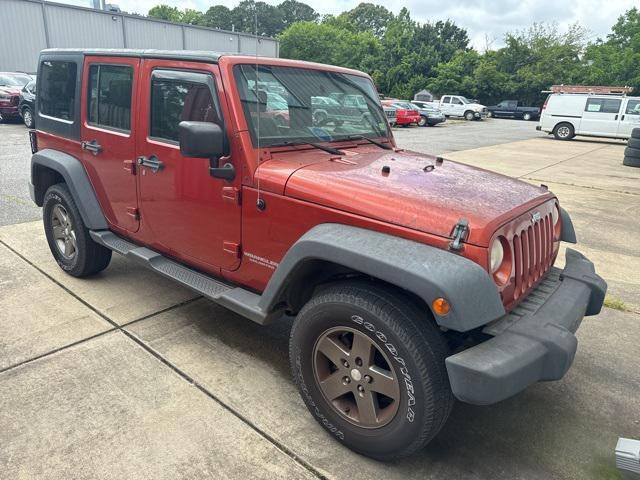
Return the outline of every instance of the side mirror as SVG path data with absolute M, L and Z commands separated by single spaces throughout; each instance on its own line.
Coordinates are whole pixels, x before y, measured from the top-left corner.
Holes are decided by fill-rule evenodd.
M 180 152 L 185 157 L 210 158 L 210 166 L 209 170 L 211 176 L 231 181 L 235 178 L 235 169 L 231 163 L 227 163 L 223 167 L 219 167 L 219 160 L 224 154 L 224 133 L 220 126 L 214 123 L 209 122 L 187 121 L 183 121 L 178 124 Z

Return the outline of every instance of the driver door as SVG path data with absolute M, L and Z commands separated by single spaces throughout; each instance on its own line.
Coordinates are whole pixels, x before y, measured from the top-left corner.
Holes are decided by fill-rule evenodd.
M 231 201 L 239 190 L 240 174 L 231 182 L 209 176 L 210 159 L 204 158 L 189 158 L 181 155 L 178 140 L 178 124 L 185 120 L 213 122 L 224 128 L 226 104 L 218 94 L 222 89 L 217 66 L 198 63 L 180 62 L 180 69 L 175 69 L 175 62 L 149 59 L 144 61 L 141 79 L 146 95 L 142 96 L 139 113 L 145 132 L 138 136 L 137 156 L 141 219 L 142 228 L 150 244 L 172 256 L 206 269 L 234 269 L 239 265 L 241 212 L 239 202 Z M 226 162 L 234 163 L 233 154 Z

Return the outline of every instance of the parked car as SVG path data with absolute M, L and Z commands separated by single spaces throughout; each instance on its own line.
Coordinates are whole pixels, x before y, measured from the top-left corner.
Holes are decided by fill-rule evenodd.
M 449 95 L 444 95 L 439 101 L 433 102 L 434 106 L 440 109 L 445 116 L 463 117 L 467 120 L 479 120 L 486 117 L 488 113 L 487 107 L 469 100 L 463 96 Z
M 19 112 L 18 107 L 21 91 L 25 85 L 31 81 L 32 77 L 24 73 L 8 72 L 0 72 L 0 122 L 7 120 L 14 119 L 19 117 Z
M 420 114 L 421 118 L 417 125 L 422 126 L 434 126 L 438 124 L 446 121 L 445 115 L 437 108 L 433 106 L 430 102 L 413 100 L 411 102 L 418 110 Z
M 114 251 L 259 324 L 270 324 L 287 314 L 295 316 L 288 344 L 292 377 L 312 416 L 336 440 L 362 454 L 384 461 L 407 455 L 429 443 L 444 425 L 456 399 L 485 406 L 515 395 L 535 382 L 561 379 L 573 362 L 577 341 L 574 335 L 583 317 L 600 312 L 607 286 L 584 255 L 567 248 L 564 270 L 553 267 L 563 241 L 576 243 L 572 221 L 553 193 L 542 187 L 434 156 L 398 149 L 369 75 L 353 70 L 285 59 L 261 58 L 259 68 L 250 57 L 179 51 L 44 49 L 39 59 L 36 130 L 31 130 L 31 196 L 42 209 L 45 235 L 53 258 L 69 276 L 85 277 L 106 269 Z M 336 92 L 363 96 L 367 106 L 366 121 L 338 127 L 313 125 L 311 98 Z M 269 75 L 286 90 L 292 124 L 284 129 L 264 115 L 268 97 L 248 84 L 259 75 Z M 252 379 L 230 369 L 236 381 L 252 386 Z
M 383 105 L 383 110 L 386 116 L 388 122 L 391 127 L 394 127 L 397 123 L 397 109 L 393 107 L 387 105 Z
M 488 117 L 505 118 L 505 117 L 522 119 L 526 121 L 539 119 L 540 114 L 540 108 L 536 107 L 527 107 L 522 105 L 522 102 L 515 100 L 502 100 L 498 105 L 488 107 Z
M 18 106 L 19 113 L 22 118 L 24 123 L 27 128 L 34 128 L 35 124 L 34 118 L 35 106 L 36 82 L 35 78 L 25 85 L 21 91 Z
M 536 129 L 552 134 L 559 140 L 569 140 L 578 135 L 626 139 L 630 138 L 633 128 L 640 127 L 640 97 L 633 97 L 616 94 L 561 93 L 553 93 L 548 96 L 543 106 L 540 120 Z
M 417 109 L 408 101 L 396 100 L 383 100 L 382 102 L 383 106 L 389 106 L 396 109 L 396 124 L 405 127 L 407 127 L 413 124 L 417 125 L 420 121 L 421 117 Z

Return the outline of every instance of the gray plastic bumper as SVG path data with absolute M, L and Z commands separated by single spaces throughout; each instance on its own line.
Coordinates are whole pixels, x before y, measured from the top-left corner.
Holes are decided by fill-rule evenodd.
M 607 287 L 606 282 L 596 274 L 592 262 L 575 250 L 567 249 L 565 270 L 554 268 L 533 292 L 513 311 L 485 327 L 484 331 L 495 336 L 491 339 L 447 358 L 446 365 L 453 393 L 459 400 L 474 404 L 492 404 L 516 394 L 535 382 L 561 379 L 573 362 L 577 344 L 575 333 L 583 317 L 600 313 Z

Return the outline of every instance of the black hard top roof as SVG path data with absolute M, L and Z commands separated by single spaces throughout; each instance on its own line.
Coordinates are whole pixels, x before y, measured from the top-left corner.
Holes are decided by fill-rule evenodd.
M 117 56 L 128 57 L 166 59 L 196 61 L 210 63 L 217 63 L 220 57 L 224 55 L 233 55 L 236 53 L 222 53 L 209 51 L 187 50 L 168 50 L 146 49 L 85 49 L 63 48 L 44 49 L 40 55 L 72 55 L 74 54 L 81 55 Z

